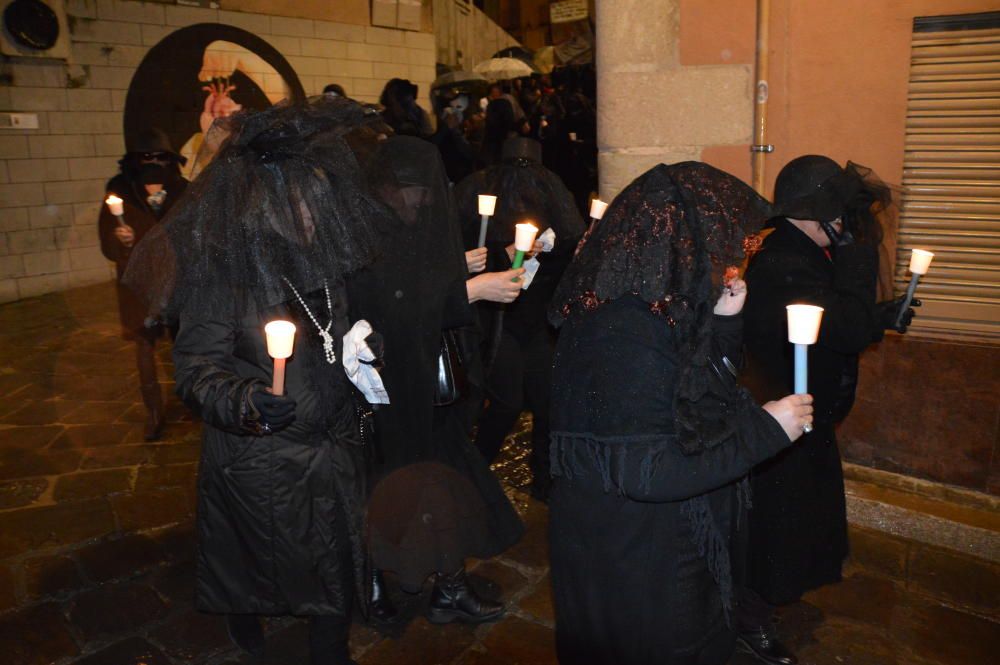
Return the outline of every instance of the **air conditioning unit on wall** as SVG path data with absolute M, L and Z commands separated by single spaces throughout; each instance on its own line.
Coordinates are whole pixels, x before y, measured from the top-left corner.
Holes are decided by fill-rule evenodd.
M 0 0 L 0 4 L 3 8 L 0 18 L 0 53 L 7 56 L 30 58 L 67 59 L 70 54 L 70 37 L 64 4 L 64 0 Z

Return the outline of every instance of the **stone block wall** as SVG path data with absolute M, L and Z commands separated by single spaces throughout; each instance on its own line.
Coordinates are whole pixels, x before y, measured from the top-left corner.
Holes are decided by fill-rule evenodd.
M 596 3 L 596 58 L 598 81 L 599 190 L 601 198 L 609 200 L 638 175 L 657 164 L 701 159 L 703 150 L 711 146 L 749 144 L 752 134 L 753 102 L 753 67 L 745 63 L 721 64 L 683 59 L 680 35 L 682 12 L 687 4 L 681 0 L 646 2 L 642 0 L 619 0 L 615 2 Z
M 463 10 L 454 0 L 433 0 L 435 33 L 437 44 L 437 61 L 459 69 L 471 71 L 476 64 L 491 57 L 497 51 L 512 46 L 518 46 L 519 42 L 495 23 L 479 9 L 471 5 Z
M 308 94 L 318 94 L 330 81 L 342 84 L 349 95 L 363 102 L 376 102 L 386 80 L 397 76 L 417 82 L 426 97 L 435 75 L 435 37 L 432 33 L 394 30 L 364 25 L 124 0 L 67 0 L 72 46 L 69 60 L 7 59 L 0 66 L 0 111 L 35 113 L 39 119 L 38 130 L 0 129 L 0 303 L 108 280 L 113 269 L 100 253 L 95 223 L 107 180 L 117 172 L 117 160 L 124 154 L 123 113 L 126 93 L 136 69 L 149 49 L 177 28 L 200 23 L 223 23 L 247 30 L 266 40 L 288 60 Z

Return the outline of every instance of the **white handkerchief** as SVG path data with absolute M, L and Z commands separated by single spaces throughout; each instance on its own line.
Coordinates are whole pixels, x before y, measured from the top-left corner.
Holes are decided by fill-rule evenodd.
M 556 235 L 553 229 L 550 227 L 536 239 L 542 243 L 542 252 L 550 252 L 554 247 L 556 239 Z
M 540 266 L 540 262 L 535 258 L 530 258 L 521 265 L 525 269 L 525 273 L 521 277 L 522 283 L 521 287 L 523 291 L 529 287 Z
M 345 372 L 350 381 L 363 393 L 367 401 L 371 404 L 390 404 L 389 396 L 378 372 L 374 367 L 366 363 L 375 359 L 374 354 L 364 339 L 373 332 L 371 326 L 365 319 L 356 322 L 349 332 L 343 338 L 343 349 L 342 358 Z
M 535 258 L 531 258 L 524 262 L 523 266 L 526 272 L 522 277 L 522 290 L 527 289 L 531 283 L 540 266 L 540 262 Z M 541 242 L 542 246 L 541 252 L 551 252 L 554 247 L 556 236 L 554 231 L 551 227 L 537 237 L 537 241 Z

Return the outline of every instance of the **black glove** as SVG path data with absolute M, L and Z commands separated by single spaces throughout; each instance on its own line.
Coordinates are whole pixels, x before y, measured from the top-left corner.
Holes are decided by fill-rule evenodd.
M 268 433 L 282 429 L 292 423 L 295 419 L 296 401 L 287 396 L 278 396 L 263 390 L 257 390 L 251 394 L 250 400 L 260 415 L 259 426 L 261 433 Z
M 841 247 L 855 243 L 853 235 L 842 225 L 843 230 L 838 234 L 831 221 L 819 221 L 820 225 L 822 229 L 831 240 L 831 247 L 835 249 Z
M 906 311 L 899 325 L 896 324 L 900 308 L 905 299 L 905 295 L 895 299 L 881 302 L 876 304 L 879 324 L 884 330 L 894 330 L 900 333 L 905 333 L 915 315 L 914 307 L 920 307 L 922 303 L 919 299 L 913 299 Z
M 384 337 L 379 333 L 373 330 L 364 340 L 371 350 L 374 356 L 372 361 L 359 360 L 359 362 L 371 365 L 377 369 L 382 369 L 384 366 Z

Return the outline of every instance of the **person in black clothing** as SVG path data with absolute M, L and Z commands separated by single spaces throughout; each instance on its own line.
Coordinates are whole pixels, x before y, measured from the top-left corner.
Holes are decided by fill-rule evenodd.
M 383 119 L 397 134 L 427 138 L 432 134 L 433 129 L 426 111 L 418 105 L 417 100 L 419 87 L 406 79 L 394 78 L 387 82 L 382 91 L 379 102 L 384 108 L 382 113 Z
M 503 146 L 508 139 L 516 136 L 514 108 L 507 99 L 501 97 L 490 101 L 486 109 L 482 143 L 480 147 L 477 162 L 478 168 L 485 168 L 501 162 L 503 156 Z
M 533 414 L 531 466 L 534 479 L 533 492 L 541 499 L 546 498 L 549 482 L 548 443 L 548 423 L 551 362 L 555 338 L 546 316 L 549 301 L 584 231 L 583 223 L 570 194 L 558 177 L 541 165 L 541 146 L 533 139 L 513 138 L 505 142 L 503 162 L 470 176 L 456 187 L 456 197 L 462 222 L 465 248 L 469 250 L 477 246 L 480 224 L 477 206 L 478 194 L 492 194 L 498 197 L 494 216 L 490 220 L 486 238 L 487 271 L 504 271 L 511 267 L 516 223 L 529 221 L 537 227 L 540 235 L 550 228 L 555 234 L 554 248 L 537 254 L 538 268 L 529 286 L 512 304 L 483 302 L 478 307 L 484 362 L 487 372 L 485 389 L 488 404 L 479 417 L 476 445 L 488 461 L 494 461 L 525 405 Z
M 758 231 L 767 216 L 767 203 L 738 179 L 700 162 L 657 166 L 631 183 L 613 202 L 603 219 L 592 226 L 554 296 L 549 316 L 561 328 L 553 370 L 552 423 L 552 470 L 555 477 L 550 504 L 550 541 L 557 652 L 561 665 L 720 665 L 727 662 L 736 642 L 728 621 L 739 576 L 747 504 L 744 478 L 753 465 L 788 447 L 812 420 L 809 395 L 791 395 L 759 407 L 734 379 L 741 343 L 741 310 L 746 290 L 740 279 L 724 282 L 724 270 L 742 259 L 745 235 Z
M 469 558 L 484 559 L 501 553 L 520 539 L 524 527 L 486 462 L 470 444 L 463 420 L 465 396 L 458 372 L 473 359 L 461 356 L 456 330 L 473 322 L 466 282 L 467 273 L 453 204 L 443 165 L 433 145 L 413 137 L 392 137 L 381 143 L 365 167 L 370 188 L 393 210 L 395 219 L 382 244 L 382 252 L 376 262 L 348 278 L 352 316 L 368 320 L 382 334 L 385 349 L 381 374 L 391 400 L 374 411 L 375 481 L 368 508 L 369 543 L 375 568 L 394 572 L 405 591 L 418 592 L 428 576 L 436 576 L 427 616 L 432 623 L 492 621 L 501 618 L 504 605 L 478 596 L 466 580 L 464 563 Z M 374 573 L 375 611 L 382 620 L 392 617 L 380 573 Z M 452 380 L 442 385 L 442 362 L 450 363 L 445 375 Z
M 232 640 L 245 651 L 258 654 L 265 646 L 259 616 L 292 615 L 310 618 L 309 645 L 311 665 L 351 665 L 348 638 L 355 598 L 365 612 L 368 597 L 363 527 L 365 492 L 364 442 L 356 413 L 365 403 L 345 372 L 366 350 L 362 337 L 371 329 L 359 321 L 351 326 L 344 276 L 373 262 L 378 250 L 378 230 L 389 223 L 389 211 L 367 191 L 353 146 L 378 133 L 366 130 L 379 117 L 351 101 L 323 96 L 307 103 L 284 103 L 260 112 L 249 111 L 216 121 L 213 131 L 229 134 L 216 157 L 192 184 L 188 197 L 136 249 L 125 279 L 163 319 L 180 321 L 174 351 L 178 395 L 205 423 L 198 480 L 196 606 L 201 611 L 224 614 Z M 293 356 L 287 361 L 284 394 L 272 394 L 273 376 L 263 326 L 274 319 L 291 320 L 297 327 Z M 351 373 L 359 387 L 372 385 L 374 369 Z
M 798 445 L 761 464 L 751 473 L 754 508 L 751 512 L 748 586 L 741 593 L 738 617 L 741 646 L 767 663 L 790 665 L 798 661 L 775 636 L 771 616 L 775 606 L 796 602 L 805 591 L 841 580 L 841 565 L 848 552 L 846 512 L 841 462 L 834 427 L 847 415 L 853 403 L 858 374 L 858 354 L 894 326 L 901 300 L 876 303 L 878 247 L 883 235 L 878 216 L 891 204 L 890 190 L 863 167 L 850 163 L 844 169 L 826 156 L 806 155 L 788 162 L 776 179 L 774 229 L 750 263 L 745 277 L 750 289 L 745 313 L 748 360 L 746 384 L 759 401 L 786 393 L 793 385 L 792 346 L 787 343 L 786 304 L 809 303 L 825 308 L 817 344 L 809 347 L 809 390 L 815 397 L 815 427 Z M 911 308 L 898 332 L 904 332 L 914 313 Z
M 448 179 L 452 183 L 457 183 L 470 174 L 473 170 L 476 156 L 476 152 L 466 138 L 463 131 L 463 110 L 460 105 L 450 103 L 460 96 L 452 91 L 444 91 L 435 98 L 438 122 L 436 130 L 430 139 L 438 149 L 442 159 Z
M 163 219 L 185 190 L 188 183 L 181 175 L 180 167 L 187 161 L 173 150 L 165 133 L 154 128 L 140 134 L 119 163 L 121 172 L 106 184 L 106 196 L 114 194 L 124 202 L 123 224 L 111 212 L 107 205 L 102 206 L 98 222 L 102 253 L 116 265 L 119 314 L 124 336 L 134 341 L 142 400 L 148 412 L 143 435 L 148 442 L 160 438 L 163 421 L 163 404 L 154 355 L 156 340 L 162 335 L 163 327 L 155 322 L 146 320 L 146 308 L 133 292 L 121 283 L 132 249 L 155 226 Z

